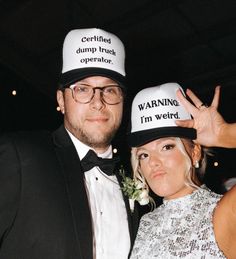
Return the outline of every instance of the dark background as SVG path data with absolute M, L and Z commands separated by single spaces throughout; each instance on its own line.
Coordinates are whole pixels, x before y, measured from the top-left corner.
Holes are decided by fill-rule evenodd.
M 127 110 L 124 117 L 124 122 L 114 144 L 124 147 L 125 143 L 124 133 L 127 126 L 130 102 L 135 94 L 142 88 L 172 81 L 180 83 L 184 89 L 190 88 L 207 103 L 211 101 L 215 85 L 222 85 L 221 101 L 219 110 L 228 122 L 236 122 L 236 116 L 235 108 L 236 100 L 236 0 L 220 0 L 124 0 L 85 0 L 0 0 L 0 127 L 1 131 L 44 129 L 54 130 L 61 124 L 62 118 L 56 107 L 55 93 L 61 69 L 61 51 L 64 38 L 68 31 L 75 28 L 98 27 L 109 31 L 119 36 L 126 46 L 126 68 L 128 83 Z M 206 178 L 209 185 L 218 190 L 222 179 L 232 176 L 236 176 L 236 149 L 229 150 L 220 148 L 214 149 L 215 157 L 209 159 L 208 170 Z M 216 160 L 219 164 L 218 168 L 212 165 Z M 16 90 L 18 95 L 12 96 L 12 90 Z M 119 151 L 126 154 L 124 148 Z

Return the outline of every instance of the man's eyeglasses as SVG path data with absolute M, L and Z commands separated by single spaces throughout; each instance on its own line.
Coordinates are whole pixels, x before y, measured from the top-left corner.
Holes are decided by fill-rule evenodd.
M 110 85 L 99 87 L 93 87 L 90 85 L 84 83 L 78 82 L 78 83 L 70 85 L 69 87 L 72 91 L 72 95 L 75 101 L 81 103 L 85 104 L 90 102 L 93 98 L 97 89 L 101 92 L 100 93 L 103 103 L 104 102 L 107 104 L 114 105 L 120 103 L 123 99 L 123 92 L 120 86 L 118 85 Z

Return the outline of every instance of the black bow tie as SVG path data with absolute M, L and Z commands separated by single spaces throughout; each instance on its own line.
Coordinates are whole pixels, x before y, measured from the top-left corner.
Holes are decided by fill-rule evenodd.
M 117 163 L 119 162 L 119 158 L 117 157 L 109 159 L 105 158 L 102 158 L 98 157 L 94 151 L 90 149 L 86 155 L 81 161 L 82 169 L 83 167 L 84 172 L 89 170 L 96 166 L 98 166 L 102 171 L 108 175 L 113 175 L 113 172 Z

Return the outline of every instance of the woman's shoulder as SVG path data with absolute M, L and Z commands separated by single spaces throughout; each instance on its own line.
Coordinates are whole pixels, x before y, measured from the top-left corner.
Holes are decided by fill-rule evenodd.
M 231 190 L 226 193 L 218 203 L 214 212 L 213 219 L 214 230 L 217 242 L 218 242 L 219 246 L 228 258 L 236 258 L 235 245 L 236 247 L 236 227 L 235 229 L 236 221 L 236 186 L 234 186 Z
M 221 220 L 227 222 L 229 217 L 233 217 L 229 219 L 236 219 L 236 185 L 229 190 L 229 191 L 225 193 L 219 201 L 216 208 L 214 215 L 214 218 L 218 220 Z

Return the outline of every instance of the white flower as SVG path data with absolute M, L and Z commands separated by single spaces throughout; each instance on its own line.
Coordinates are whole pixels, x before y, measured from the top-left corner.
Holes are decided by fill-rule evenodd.
M 140 181 L 136 181 L 137 185 L 136 186 L 137 189 L 141 189 L 145 188 L 145 183 Z
M 130 207 L 132 212 L 134 208 L 134 204 L 135 200 L 139 202 L 140 205 L 145 205 L 149 203 L 150 201 L 150 199 L 148 191 L 144 182 L 138 179 L 135 179 L 125 176 L 124 169 L 122 168 L 118 171 L 120 171 L 120 175 L 122 176 L 122 184 L 123 186 L 121 188 L 123 192 L 127 197 L 128 195 Z
M 148 191 L 145 189 L 144 188 L 140 194 L 140 200 L 138 201 L 140 205 L 147 205 L 150 201 L 150 199 Z
M 133 213 L 134 210 L 134 204 L 135 200 L 133 199 L 129 199 L 129 203 L 130 209 Z

